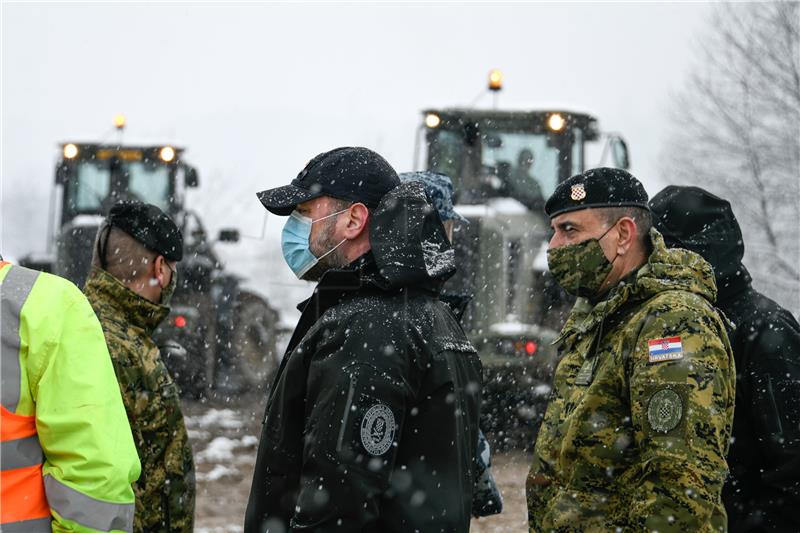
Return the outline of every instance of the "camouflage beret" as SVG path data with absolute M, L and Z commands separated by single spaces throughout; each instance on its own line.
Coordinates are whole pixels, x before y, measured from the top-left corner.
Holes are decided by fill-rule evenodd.
M 638 207 L 648 210 L 648 196 L 640 181 L 626 171 L 621 169 L 603 167 L 588 170 L 583 173 L 571 177 L 560 184 L 545 204 L 545 212 L 551 218 L 563 213 L 578 210 L 592 208 L 625 207 Z
M 155 205 L 129 201 L 122 201 L 117 203 L 110 209 L 107 219 L 107 223 L 124 231 L 150 250 L 159 254 L 172 261 L 181 261 L 183 253 L 183 245 L 182 234 L 172 219 Z
M 463 222 L 468 221 L 453 209 L 453 188 L 451 179 L 446 175 L 430 171 L 417 171 L 398 174 L 402 182 L 413 181 L 418 181 L 422 183 L 426 193 L 429 198 L 438 212 L 442 221 L 455 220 Z

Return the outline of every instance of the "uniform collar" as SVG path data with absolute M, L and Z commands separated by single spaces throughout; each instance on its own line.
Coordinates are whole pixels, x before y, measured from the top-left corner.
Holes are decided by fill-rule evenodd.
M 574 342 L 596 329 L 600 322 L 613 314 L 635 296 L 637 276 L 644 266 L 640 266 L 622 279 L 601 297 L 600 301 L 593 301 L 582 297 L 578 298 L 569 315 L 560 335 L 552 344 L 559 344 L 568 339 Z
M 127 322 L 146 331 L 149 336 L 169 313 L 169 308 L 152 302 L 134 292 L 105 270 L 92 266 L 90 273 L 83 291 L 93 300 L 110 305 L 118 313 L 124 316 Z

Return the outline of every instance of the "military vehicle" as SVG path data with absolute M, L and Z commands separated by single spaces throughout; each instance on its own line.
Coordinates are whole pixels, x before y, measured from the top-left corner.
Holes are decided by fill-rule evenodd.
M 178 285 L 170 304 L 171 312 L 153 336 L 164 352 L 168 367 L 185 394 L 199 397 L 212 387 L 233 391 L 264 387 L 276 364 L 276 333 L 278 314 L 262 297 L 241 287 L 241 278 L 225 270 L 214 249 L 215 242 L 209 239 L 199 215 L 185 204 L 187 189 L 199 186 L 198 172 L 183 159 L 184 149 L 169 145 L 136 145 L 68 142 L 61 145 L 61 155 L 56 166 L 54 203 L 49 237 L 51 254 L 37 257 L 30 255 L 20 263 L 65 277 L 82 287 L 89 271 L 95 234 L 111 206 L 119 200 L 136 200 L 156 205 L 169 214 L 182 230 L 184 238 L 183 260 L 178 264 Z M 237 229 L 220 230 L 217 242 L 236 242 L 240 238 Z M 124 128 L 124 119 L 116 118 L 117 128 Z
M 546 250 L 550 223 L 543 210 L 544 202 L 562 180 L 599 164 L 628 168 L 627 146 L 621 136 L 600 133 L 596 119 L 588 114 L 561 109 L 515 111 L 491 109 L 453 108 L 423 110 L 415 152 L 415 167 L 440 172 L 452 177 L 457 211 L 468 219 L 468 223 L 455 226 L 454 241 L 458 271 L 443 289 L 449 294 L 471 296 L 461 323 L 481 355 L 484 366 L 484 429 L 493 434 L 497 444 L 531 445 L 547 403 L 556 357 L 552 344 L 572 302 L 547 273 Z M 587 149 L 592 142 L 603 148 L 600 161 L 587 166 Z M 491 72 L 489 90 L 498 91 L 502 85 L 499 72 Z M 601 161 L 611 155 L 612 162 Z

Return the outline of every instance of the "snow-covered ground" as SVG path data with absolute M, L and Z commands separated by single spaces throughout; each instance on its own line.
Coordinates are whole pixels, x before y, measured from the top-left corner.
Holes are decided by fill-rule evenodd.
M 199 533 L 229 533 L 242 531 L 245 510 L 255 461 L 263 404 L 262 399 L 248 395 L 247 397 L 237 398 L 234 406 L 229 406 L 229 402 L 210 402 L 214 405 L 192 401 L 185 401 L 183 407 L 186 423 L 193 449 L 196 470 L 197 492 L 195 531 Z

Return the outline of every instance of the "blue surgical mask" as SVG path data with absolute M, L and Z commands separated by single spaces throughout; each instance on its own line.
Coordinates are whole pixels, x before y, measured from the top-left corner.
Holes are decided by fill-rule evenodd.
M 317 259 L 311 251 L 309 242 L 312 224 L 337 215 L 349 209 L 347 208 L 315 220 L 306 217 L 295 211 L 291 213 L 282 231 L 282 251 L 286 262 L 296 276 L 300 279 L 323 258 L 331 253 L 348 239 L 345 239 Z

